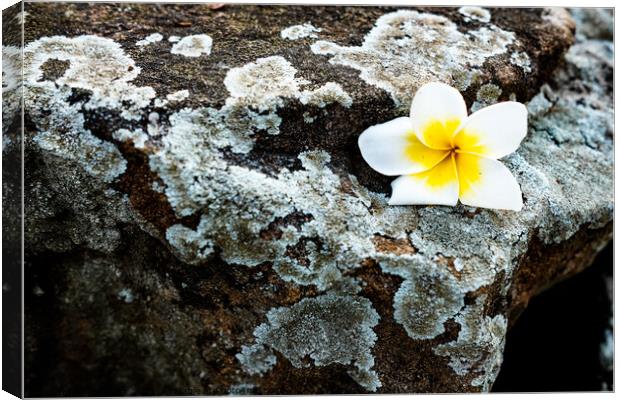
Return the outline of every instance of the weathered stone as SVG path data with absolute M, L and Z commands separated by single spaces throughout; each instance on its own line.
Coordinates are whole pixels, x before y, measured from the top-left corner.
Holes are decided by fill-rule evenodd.
M 336 393 L 453 392 L 489 390 L 500 368 L 505 332 L 532 296 L 547 286 L 586 267 L 610 237 L 613 212 L 613 116 L 612 101 L 613 45 L 608 41 L 583 37 L 573 46 L 574 22 L 563 9 L 422 9 L 230 6 L 26 3 L 24 58 L 26 186 L 26 387 L 30 395 L 119 395 Z M 355 141 L 366 127 L 403 114 L 418 86 L 436 78 L 459 87 L 471 109 L 511 98 L 528 103 L 530 131 L 519 151 L 504 160 L 522 186 L 525 208 L 519 213 L 462 207 L 388 207 L 389 180 L 370 169 L 362 160 Z M 8 41 L 3 49 L 11 66 L 17 44 Z M 11 87 L 4 92 L 7 103 L 21 93 Z M 16 22 L 5 13 L 5 25 Z M 5 155 L 17 150 L 8 144 Z

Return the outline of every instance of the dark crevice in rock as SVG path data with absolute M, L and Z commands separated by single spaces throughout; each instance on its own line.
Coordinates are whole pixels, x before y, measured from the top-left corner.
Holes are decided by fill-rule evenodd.
M 293 245 L 287 246 L 286 250 L 283 255 L 283 256 L 294 260 L 301 265 L 307 268 L 311 266 L 311 262 L 309 258 L 310 254 L 307 248 L 308 244 L 312 243 L 317 250 L 317 251 L 321 251 L 323 248 L 323 243 L 319 237 L 302 237 Z
M 532 297 L 546 289 L 552 284 L 556 283 L 579 272 L 591 264 L 597 254 L 599 248 L 610 240 L 613 234 L 611 222 L 601 228 L 593 229 L 584 226 L 571 237 L 559 244 L 544 244 L 535 233 L 530 239 L 527 252 L 522 258 L 513 274 L 511 287 L 509 293 L 510 312 L 508 316 L 509 326 L 513 325 Z
M 606 332 L 611 332 L 612 307 L 613 303 L 607 281 L 613 281 L 613 243 L 610 243 L 597 257 L 592 267 L 533 298 L 528 307 L 514 324 L 507 336 L 503 365 L 492 391 L 505 392 L 606 391 L 613 391 L 613 372 L 609 367 L 609 359 L 601 359 L 601 345 L 606 339 Z
M 25 349 L 36 349 L 36 351 L 26 351 L 25 366 L 30 372 L 24 376 L 25 396 L 36 397 L 45 395 L 51 374 L 58 366 L 56 360 L 61 358 L 57 344 L 59 338 L 54 329 L 60 312 L 58 304 L 55 300 L 65 285 L 65 277 L 53 266 L 62 258 L 71 258 L 68 254 L 51 254 L 32 256 L 25 262 L 24 287 L 28 289 L 24 293 L 25 315 Z

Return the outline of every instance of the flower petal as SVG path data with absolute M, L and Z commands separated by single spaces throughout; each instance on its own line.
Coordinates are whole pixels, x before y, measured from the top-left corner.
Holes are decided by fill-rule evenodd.
M 360 135 L 358 142 L 364 160 L 374 169 L 384 175 L 402 175 L 421 172 L 430 169 L 438 163 L 446 156 L 447 152 L 428 148 L 417 139 L 411 127 L 411 121 L 409 117 L 400 117 L 382 124 L 371 126 Z
M 422 86 L 416 93 L 412 102 L 410 114 L 414 130 L 419 140 L 429 147 L 437 149 L 448 149 L 452 148 L 452 140 L 456 131 L 461 124 L 467 117 L 467 112 L 466 105 L 462 96 L 458 90 L 448 85 L 438 82 L 432 82 Z
M 520 211 L 523 205 L 521 190 L 514 176 L 500 161 L 466 153 L 460 153 L 455 156 L 459 183 L 459 198 L 462 203 L 469 206 Z
M 392 182 L 392 195 L 389 201 L 389 205 L 430 205 L 432 204 L 453 206 L 457 204 L 459 191 L 458 182 L 454 159 L 453 155 L 447 155 L 444 160 L 431 169 L 417 174 L 405 175 L 398 178 Z
M 454 143 L 461 151 L 477 154 L 496 159 L 503 157 L 517 150 L 521 142 L 527 133 L 527 109 L 523 104 L 516 102 L 502 102 L 482 109 L 472 114 L 465 122 L 462 129 L 458 132 L 454 139 Z

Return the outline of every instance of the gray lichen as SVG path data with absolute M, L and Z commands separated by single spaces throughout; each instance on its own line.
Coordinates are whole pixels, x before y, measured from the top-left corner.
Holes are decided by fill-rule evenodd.
M 527 53 L 523 52 L 514 52 L 516 53 L 512 53 L 510 59 L 511 63 L 522 68 L 525 73 L 531 72 L 531 62 L 529 57 Z
M 471 6 L 464 6 L 460 7 L 458 11 L 464 16 L 464 20 L 467 22 L 475 21 L 487 23 L 490 22 L 491 16 L 490 11 L 486 9 L 481 7 Z
M 126 163 L 120 153 L 111 143 L 105 142 L 91 134 L 84 126 L 84 119 L 82 108 L 89 110 L 100 108 L 123 110 L 123 115 L 128 119 L 135 119 L 138 111 L 149 104 L 155 93 L 151 87 L 136 87 L 128 83 L 141 72 L 132 59 L 126 56 L 118 44 L 112 40 L 93 36 L 83 36 L 76 38 L 68 38 L 61 36 L 40 39 L 24 47 L 24 61 L 25 105 L 39 130 L 38 135 L 34 139 L 42 149 L 58 157 L 71 159 L 80 163 L 87 172 L 109 183 L 125 171 Z M 53 81 L 43 79 L 42 65 L 50 59 L 65 60 L 70 63 L 63 75 Z M 91 91 L 90 100 L 82 102 L 69 102 L 73 88 Z
M 571 9 L 571 14 L 577 23 L 576 38 L 579 41 L 591 39 L 613 40 L 614 34 L 614 13 L 612 8 L 601 8 L 589 7 L 587 8 L 575 8 Z
M 161 41 L 163 39 L 163 35 L 159 33 L 154 33 L 150 35 L 149 35 L 143 39 L 136 42 L 137 47 L 138 46 L 144 46 Z
M 357 296 L 347 296 L 327 294 L 314 298 L 306 298 L 291 307 L 283 307 L 270 310 L 267 314 L 267 322 L 257 327 L 254 332 L 256 344 L 251 347 L 244 347 L 242 353 L 237 356 L 247 371 L 253 373 L 263 373 L 275 364 L 275 357 L 267 352 L 276 351 L 284 356 L 297 368 L 309 367 L 309 359 L 317 367 L 336 363 L 352 367 L 349 374 L 369 391 L 376 391 L 381 384 L 377 375 L 372 369 L 375 360 L 371 352 L 377 337 L 372 329 L 379 321 L 379 316 L 367 299 Z
M 410 336 L 415 339 L 431 339 L 444 332 L 444 324 L 450 316 L 455 315 L 464 306 L 463 293 L 453 289 L 458 287 L 458 281 L 448 272 L 441 272 L 437 271 L 437 275 L 421 275 L 405 280 L 394 297 L 394 319 L 402 325 Z M 428 307 L 429 299 L 432 299 L 433 307 Z
M 207 34 L 197 34 L 195 35 L 190 35 L 182 38 L 173 45 L 171 49 L 171 53 L 181 55 L 187 57 L 198 57 L 202 55 L 209 55 L 211 52 L 213 39 Z
M 376 22 L 374 27 L 366 36 L 361 46 L 347 47 L 326 41 L 317 41 L 310 47 L 315 54 L 331 56 L 329 62 L 354 68 L 360 71 L 360 77 L 367 83 L 386 90 L 392 97 L 397 106 L 407 107 L 418 87 L 431 80 L 438 80 L 451 83 L 453 75 L 474 74 L 487 58 L 507 52 L 508 46 L 516 41 L 514 33 L 503 30 L 491 24 L 463 34 L 457 29 L 457 25 L 446 17 L 409 10 L 401 10 L 381 16 Z
M 314 27 L 312 24 L 308 23 L 303 23 L 305 24 L 289 26 L 281 31 L 281 37 L 284 39 L 293 40 L 297 40 L 305 38 L 317 38 L 317 33 L 322 31 L 322 29 Z
M 489 83 L 481 86 L 477 92 L 476 96 L 476 100 L 471 107 L 471 111 L 474 112 L 478 110 L 488 106 L 496 103 L 501 95 L 502 91 L 500 87 L 494 84 Z
M 277 359 L 271 350 L 260 344 L 255 344 L 251 346 L 242 346 L 242 350 L 236 357 L 242 365 L 245 372 L 252 375 L 262 375 L 270 370 L 275 366 Z
M 462 312 L 455 317 L 455 321 L 461 326 L 457 340 L 439 345 L 434 349 L 434 353 L 451 358 L 449 364 L 457 375 L 466 375 L 473 371 L 475 375 L 472 381 L 472 386 L 482 386 L 485 392 L 489 390 L 499 371 L 501 364 L 507 326 L 507 320 L 502 314 L 491 317 L 485 316 L 481 320 L 479 316 L 483 314 L 483 305 L 486 295 L 478 297 L 475 304 L 464 308 Z

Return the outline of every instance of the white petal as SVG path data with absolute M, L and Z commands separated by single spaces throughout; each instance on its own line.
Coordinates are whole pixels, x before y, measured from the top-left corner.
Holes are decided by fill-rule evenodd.
M 523 104 L 516 102 L 503 102 L 482 109 L 472 114 L 465 122 L 462 129 L 455 137 L 454 142 L 461 150 L 496 159 L 503 157 L 517 150 L 521 142 L 527 133 L 527 109 Z
M 437 82 L 431 82 L 418 89 L 412 102 L 410 114 L 414 130 L 420 141 L 430 147 L 440 149 L 448 149 L 452 147 L 451 141 L 458 128 L 467 116 L 467 112 L 466 105 L 462 96 L 458 90 L 448 85 Z
M 523 205 L 521 190 L 514 176 L 500 161 L 470 154 L 461 153 L 456 156 L 456 163 L 460 189 L 459 198 L 462 203 L 469 206 L 520 211 Z
M 453 156 L 447 156 L 443 161 L 431 169 L 417 174 L 401 176 L 392 182 L 392 196 L 389 201 L 389 205 L 446 205 L 453 206 L 457 204 L 459 191 L 458 180 Z
M 406 117 L 400 117 L 382 124 L 371 126 L 360 135 L 358 142 L 364 160 L 375 170 L 385 175 L 402 175 L 420 172 L 431 168 L 444 158 L 446 152 L 428 148 L 419 141 L 412 130 L 410 118 Z

